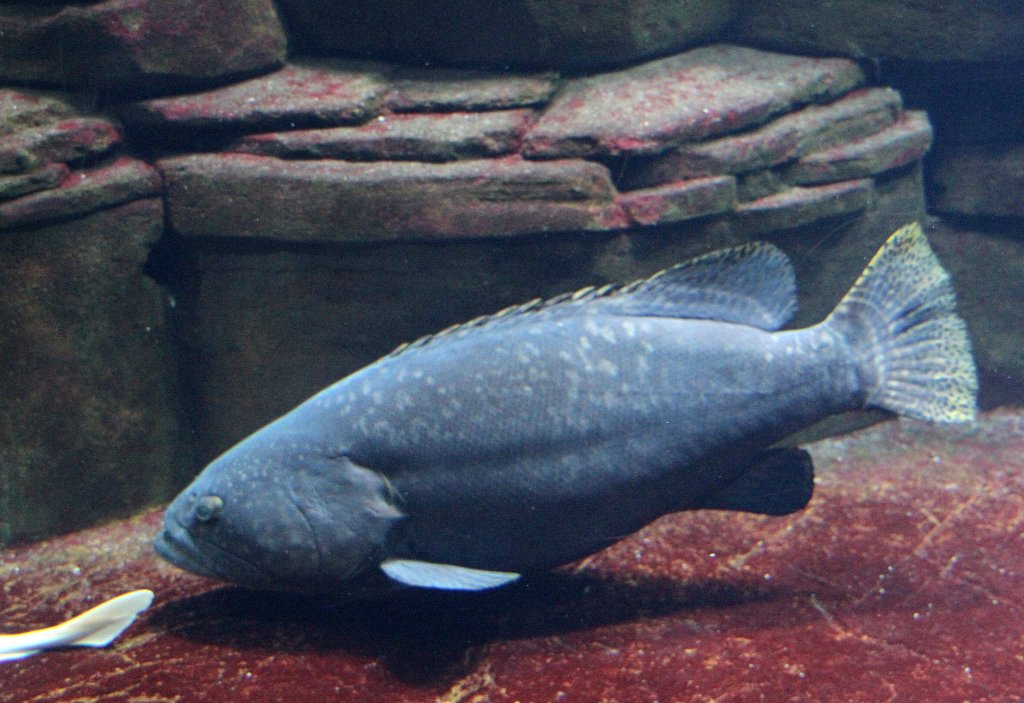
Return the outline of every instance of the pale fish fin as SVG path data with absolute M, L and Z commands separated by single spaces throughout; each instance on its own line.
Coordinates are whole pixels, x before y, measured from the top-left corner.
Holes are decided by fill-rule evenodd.
M 142 611 L 149 607 L 154 597 L 153 591 L 143 589 L 122 594 L 56 626 L 17 634 L 0 635 L 0 662 L 26 657 L 46 649 L 69 646 L 81 646 L 100 647 L 107 645 L 130 625 Z
M 520 574 L 512 572 L 489 571 L 453 565 L 433 563 L 406 559 L 388 559 L 379 566 L 389 578 L 409 586 L 449 590 L 476 591 L 494 588 L 508 584 L 520 578 Z

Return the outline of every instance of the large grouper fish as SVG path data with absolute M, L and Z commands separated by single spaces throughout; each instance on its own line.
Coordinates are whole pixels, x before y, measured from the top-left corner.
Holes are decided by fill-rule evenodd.
M 757 242 L 711 253 L 631 284 L 588 289 L 507 309 L 408 344 L 334 384 L 216 458 L 169 506 L 155 546 L 160 555 L 186 570 L 253 588 L 344 593 L 358 582 L 460 590 L 483 590 L 590 555 L 669 512 L 697 509 L 728 509 L 780 516 L 804 508 L 812 494 L 813 466 L 805 450 L 772 445 L 794 432 L 835 413 L 870 406 L 936 422 L 966 422 L 975 417 L 976 374 L 964 323 L 957 315 L 951 282 L 916 223 L 893 233 L 828 319 L 810 328 L 781 330 L 796 309 L 795 277 L 787 256 L 770 244 Z

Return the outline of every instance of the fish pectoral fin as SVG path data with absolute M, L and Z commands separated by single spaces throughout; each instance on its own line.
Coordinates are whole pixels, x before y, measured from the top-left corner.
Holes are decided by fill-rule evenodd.
M 134 622 L 139 613 L 150 605 L 154 596 L 152 591 L 143 589 L 122 594 L 56 626 L 17 634 L 0 635 L 0 662 L 22 658 L 54 647 L 77 646 L 101 647 L 108 644 Z
M 694 507 L 700 508 L 730 510 L 777 516 L 789 514 L 805 508 L 813 493 L 814 468 L 811 457 L 805 450 L 797 448 L 772 448 L 758 453 L 746 471 L 724 487 L 703 497 Z
M 499 587 L 520 579 L 520 574 L 512 572 L 489 571 L 453 565 L 405 559 L 388 559 L 379 566 L 385 574 L 393 580 L 409 586 L 447 590 L 476 591 Z

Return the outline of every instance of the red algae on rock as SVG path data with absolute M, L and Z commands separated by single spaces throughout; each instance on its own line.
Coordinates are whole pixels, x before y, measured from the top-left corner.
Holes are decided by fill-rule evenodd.
M 156 513 L 0 553 L 0 622 L 6 632 L 43 626 L 125 590 L 146 586 L 157 592 L 156 605 L 107 650 L 50 652 L 5 665 L 0 701 L 210 701 L 464 701 L 843 700 L 1013 701 L 1024 687 L 1024 602 L 1015 586 L 1024 567 L 1020 546 L 1024 519 L 1024 414 L 1006 411 L 982 415 L 976 427 L 961 429 L 895 421 L 808 446 L 818 466 L 817 493 L 807 511 L 785 518 L 709 512 L 668 516 L 613 547 L 568 568 L 495 592 L 466 595 L 413 591 L 387 601 L 358 602 L 242 591 L 183 573 L 159 561 L 148 546 L 161 517 Z

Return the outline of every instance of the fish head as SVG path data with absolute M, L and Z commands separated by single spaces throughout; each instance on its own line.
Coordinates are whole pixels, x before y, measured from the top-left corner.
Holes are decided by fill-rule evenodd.
M 389 526 L 402 515 L 389 499 L 389 484 L 380 474 L 356 465 L 346 455 L 319 451 L 313 444 L 298 437 L 265 437 L 266 427 L 217 458 L 166 508 L 163 529 L 154 543 L 157 553 L 170 562 L 193 573 L 255 589 L 311 591 L 330 591 L 378 562 Z

